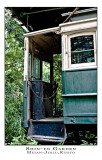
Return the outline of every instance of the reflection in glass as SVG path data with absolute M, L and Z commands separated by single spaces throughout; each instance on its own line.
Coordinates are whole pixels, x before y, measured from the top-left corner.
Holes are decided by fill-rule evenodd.
M 71 38 L 71 64 L 86 63 L 94 62 L 95 61 L 94 56 L 94 46 L 93 35 L 87 35 L 83 36 L 80 36 Z

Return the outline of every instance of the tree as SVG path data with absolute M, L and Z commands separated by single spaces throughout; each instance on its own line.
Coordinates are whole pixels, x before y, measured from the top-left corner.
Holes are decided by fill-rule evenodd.
M 23 65 L 24 61 L 23 48 L 23 35 L 25 32 L 25 30 L 17 23 L 15 19 L 12 18 L 11 14 L 7 9 L 5 12 L 5 134 L 6 142 L 11 142 L 13 138 L 18 136 L 24 134 L 24 130 L 21 126 L 22 114 L 22 109 L 23 105 L 22 101 L 23 97 Z
M 53 63 L 54 67 L 53 65 L 54 69 L 54 82 L 55 80 L 58 86 L 57 88 L 56 103 L 56 111 L 59 116 L 62 116 L 63 114 L 63 109 L 62 111 L 63 107 L 62 90 L 62 62 L 61 58 L 62 58 L 61 54 L 57 54 L 59 55 L 55 55 L 53 56 L 54 60 L 54 65 Z
M 5 138 L 7 143 L 10 143 L 16 139 L 15 137 L 23 136 L 24 138 L 24 130 L 21 125 L 22 117 L 23 103 L 23 78 L 24 60 L 24 50 L 23 52 L 24 40 L 23 35 L 25 32 L 25 30 L 19 25 L 15 19 L 13 19 L 11 14 L 7 9 L 5 12 Z M 59 75 L 59 70 L 61 73 L 61 57 L 59 54 L 58 56 L 54 56 L 54 78 L 57 82 L 59 86 L 58 88 L 57 101 L 57 112 L 61 111 L 60 110 L 61 105 L 62 101 L 61 96 L 61 74 L 60 77 L 56 75 Z M 49 73 L 49 64 L 45 63 L 47 64 L 44 64 L 44 69 L 45 73 L 43 78 L 47 79 L 49 78 L 47 73 Z

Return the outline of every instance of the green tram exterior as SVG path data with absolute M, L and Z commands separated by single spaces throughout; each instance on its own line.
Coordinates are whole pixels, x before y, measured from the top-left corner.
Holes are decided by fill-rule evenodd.
M 38 140 L 40 135 L 40 139 L 47 138 L 51 140 L 49 141 L 55 140 L 55 137 L 58 137 L 58 141 L 65 141 L 65 126 L 69 127 L 76 125 L 97 125 L 97 9 L 93 10 L 84 12 L 79 12 L 70 19 L 70 22 L 60 24 L 58 27 L 47 29 L 25 34 L 25 49 L 24 72 L 24 77 L 23 110 L 23 126 L 28 128 L 28 135 Z M 53 93 L 53 54 L 58 54 L 62 53 L 62 80 L 63 94 L 62 93 L 63 100 L 63 117 L 58 119 L 58 118 L 53 117 L 53 100 L 46 100 L 46 94 L 49 98 Z M 50 62 L 50 83 L 43 82 L 42 75 L 42 61 Z M 31 63 L 29 69 L 29 51 L 31 54 Z M 39 62 L 37 67 L 35 67 L 36 60 L 33 58 L 37 58 Z M 43 98 L 45 94 L 45 101 Z
M 64 123 L 67 124 L 96 124 L 97 122 L 97 70 L 96 68 L 88 69 L 89 68 L 85 69 L 64 71 L 62 73 L 63 91 L 63 109 Z

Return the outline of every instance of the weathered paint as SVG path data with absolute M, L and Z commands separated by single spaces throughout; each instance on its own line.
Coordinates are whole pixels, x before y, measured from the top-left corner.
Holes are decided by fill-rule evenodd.
M 23 122 L 23 127 L 28 127 L 27 114 L 27 107 L 29 107 L 28 103 L 29 104 L 28 102 L 30 101 L 27 99 L 29 99 L 28 94 L 28 85 L 27 87 L 28 79 L 28 64 L 29 50 L 29 38 L 27 37 L 25 37 L 24 42 L 24 46 L 25 50 L 24 51 L 24 77 L 23 92 L 23 120 L 22 124 Z
M 96 124 L 97 122 L 97 83 L 97 69 L 95 68 L 89 69 L 79 69 L 66 71 L 62 72 L 63 93 L 63 109 L 64 123 L 67 124 Z
M 84 31 L 82 30 L 87 31 L 85 32 L 92 30 L 90 31 L 96 30 L 97 26 L 97 18 L 90 18 L 92 19 L 88 19 L 76 21 L 71 22 L 63 23 L 59 25 L 61 28 L 60 33 L 63 34 L 71 35 L 72 34 L 76 34 L 78 32 L 79 33 L 80 31 L 80 33 Z
M 28 64 L 29 50 L 29 38 L 27 37 L 25 37 L 24 42 L 25 46 L 23 47 L 25 48 L 24 53 L 24 80 L 26 80 L 27 79 L 28 81 Z
M 28 127 L 27 114 L 27 105 L 28 101 L 27 94 L 27 81 L 24 81 L 23 86 L 23 122 L 22 120 L 23 127 Z
M 52 94 L 52 85 L 50 83 L 44 82 L 41 80 L 35 80 L 31 82 L 32 84 L 32 91 L 33 89 L 32 96 L 32 119 L 39 119 L 47 117 L 52 117 L 53 111 L 52 99 L 46 99 L 46 100 L 43 98 L 47 98 L 51 96 Z
M 97 97 L 95 96 L 87 96 L 85 97 L 69 97 L 63 98 L 64 103 L 63 106 L 64 111 L 63 112 L 64 116 L 73 116 L 71 115 L 76 116 L 86 116 L 94 114 L 98 113 L 97 112 Z
M 97 124 L 97 117 L 95 116 L 79 116 L 81 117 L 75 116 L 70 116 L 72 117 L 68 116 L 70 117 L 64 117 L 64 124 L 85 124 L 83 125 L 88 124 Z
M 86 13 L 84 13 L 80 15 L 74 15 L 74 16 L 70 18 L 70 22 L 75 21 L 84 20 L 85 19 L 89 19 L 97 17 L 97 13 L 98 12 L 94 11 L 93 12 L 85 14 Z
M 63 120 L 59 118 L 59 120 L 55 118 L 54 120 L 45 120 L 47 121 L 40 120 L 36 121 L 38 120 L 32 120 L 31 118 L 30 123 L 30 124 L 28 132 L 28 136 L 33 138 L 34 137 L 39 137 L 38 140 L 42 139 L 44 141 L 45 138 L 46 140 L 49 136 L 49 138 L 48 142 L 51 139 L 55 141 L 59 140 L 60 141 L 65 141 L 66 136 L 64 135 L 66 134 L 65 131 L 64 121 Z
M 93 69 L 84 69 L 78 70 L 80 69 L 75 70 L 71 70 L 62 72 L 62 76 L 63 88 L 63 94 L 70 94 L 85 93 L 97 93 L 97 69 L 95 68 Z

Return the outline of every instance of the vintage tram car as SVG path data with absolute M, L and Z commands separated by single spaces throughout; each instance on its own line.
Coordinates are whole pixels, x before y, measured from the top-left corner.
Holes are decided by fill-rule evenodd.
M 69 22 L 63 23 L 58 25 L 58 27 L 41 30 L 24 34 L 24 47 L 25 51 L 24 64 L 24 79 L 23 114 L 23 126 L 28 129 L 28 136 L 35 140 L 42 141 L 61 142 L 65 141 L 66 137 L 66 129 L 74 128 L 78 129 L 78 126 L 84 127 L 97 128 L 97 65 L 97 10 L 95 7 L 94 9 L 78 11 L 70 18 Z M 53 114 L 53 100 L 55 97 L 56 90 L 56 86 L 53 80 L 53 54 L 62 54 L 62 77 L 63 95 L 62 93 L 63 101 L 63 117 L 55 117 Z M 49 63 L 50 69 L 50 77 L 49 82 L 43 81 L 43 62 Z

